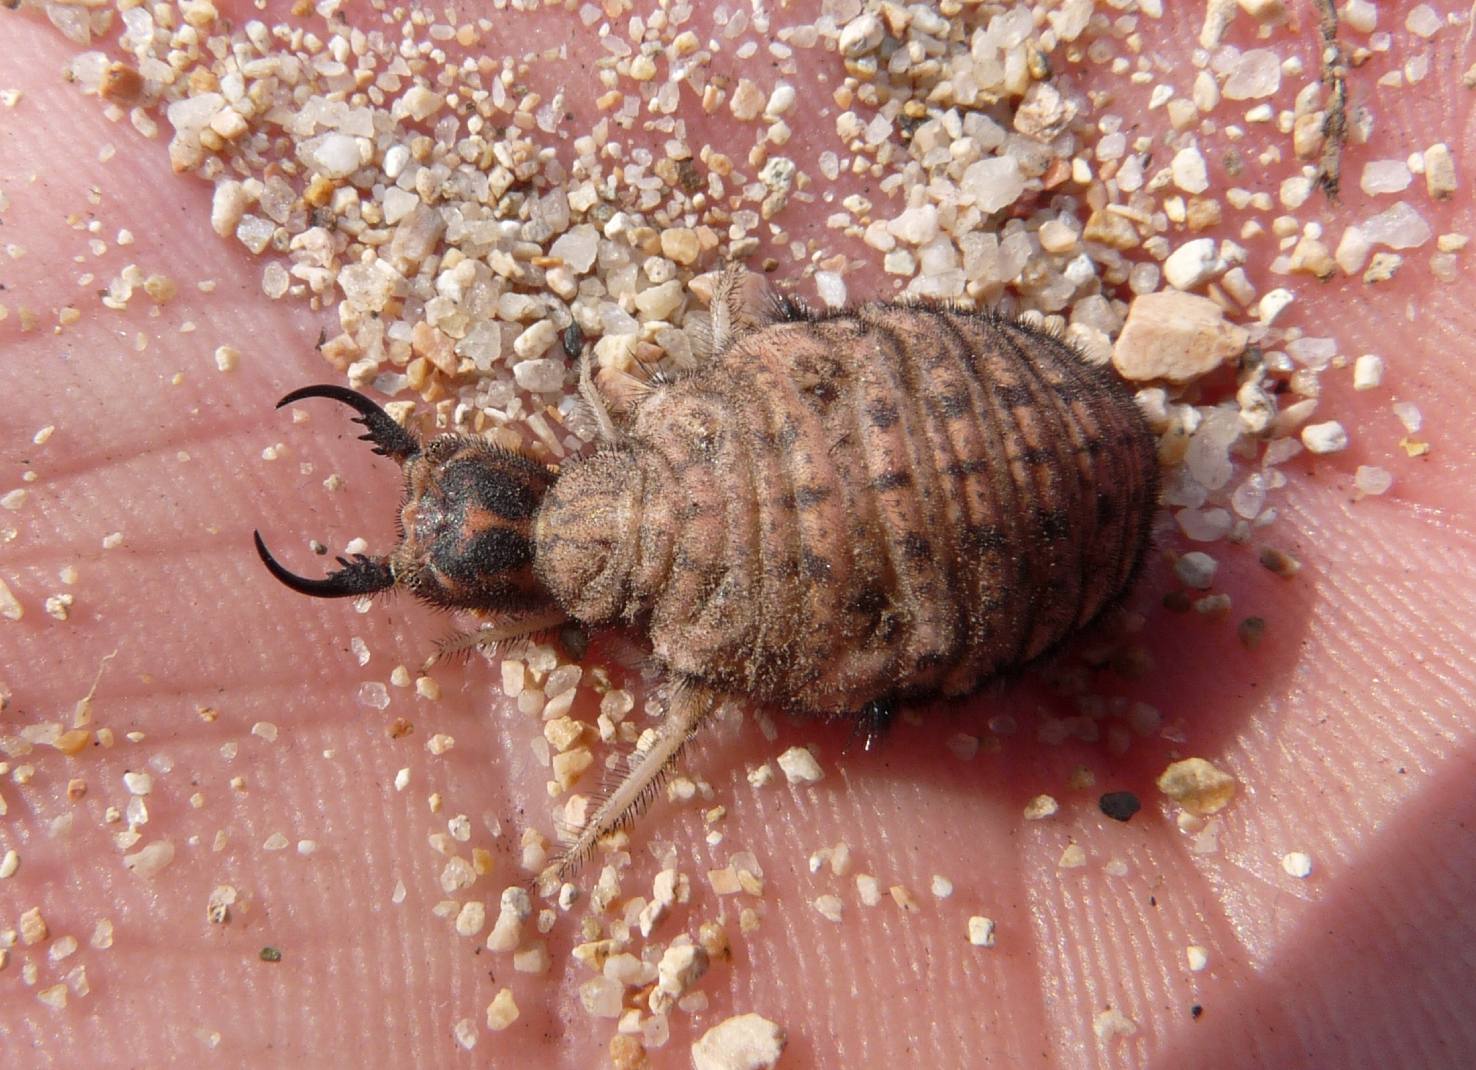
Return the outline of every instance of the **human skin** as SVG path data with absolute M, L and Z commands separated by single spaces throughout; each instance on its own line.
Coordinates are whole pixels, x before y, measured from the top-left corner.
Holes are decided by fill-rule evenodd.
M 347 603 L 309 602 L 274 583 L 251 551 L 250 530 L 263 527 L 298 571 L 317 574 L 302 539 L 390 548 L 398 474 L 356 440 L 347 413 L 318 401 L 301 427 L 272 407 L 286 390 L 335 377 L 312 349 L 328 315 L 261 296 L 260 262 L 208 230 L 209 185 L 171 174 L 163 145 L 116 124 L 58 75 L 73 49 L 34 13 L 3 13 L 4 87 L 23 90 L 21 104 L 0 114 L 4 241 L 26 255 L 1 259 L 0 491 L 30 490 L 17 512 L 1 514 L 0 573 L 26 612 L 0 624 L 0 680 L 13 691 L 0 733 L 71 717 L 100 672 L 91 715 L 117 742 L 68 757 L 46 746 L 7 761 L 0 844 L 22 860 L 0 889 L 0 930 L 39 906 L 51 941 L 12 949 L 0 979 L 0 1045 L 14 1065 L 521 1065 L 600 1066 L 613 1028 L 579 1007 L 576 917 L 562 917 L 547 937 L 553 967 L 531 978 L 434 915 L 443 860 L 426 842 L 462 812 L 497 865 L 470 890 L 495 910 L 500 889 L 523 880 L 517 842 L 527 826 L 549 831 L 546 774 L 529 747 L 540 727 L 500 694 L 497 668 L 478 659 L 437 667 L 438 703 L 395 688 L 383 712 L 356 702 L 359 685 L 420 662 L 449 622 L 405 598 L 379 600 L 362 616 Z M 1476 887 L 1472 634 L 1476 621 L 1476 535 L 1471 527 L 1475 312 L 1467 251 L 1454 284 L 1429 277 L 1426 245 L 1386 284 L 1284 280 L 1257 254 L 1246 269 L 1261 289 L 1291 284 L 1298 298 L 1284 321 L 1338 340 L 1340 354 L 1381 353 L 1390 367 L 1382 389 L 1354 395 L 1347 371 L 1326 373 L 1320 414 L 1350 428 L 1352 447 L 1328 459 L 1291 461 L 1266 543 L 1295 552 L 1304 569 L 1288 582 L 1259 567 L 1251 550 L 1211 546 L 1235 607 L 1228 622 L 1174 616 L 1157 605 L 1170 580 L 1158 554 L 1133 600 L 1155 668 L 1143 679 L 1104 685 L 1159 708 L 1183 740 L 1139 739 L 1120 757 L 1102 743 L 1049 746 L 1034 739 L 1039 710 L 1069 716 L 1071 707 L 1027 680 L 897 725 L 875 753 L 847 747 L 848 727 L 777 720 L 778 739 L 766 741 L 751 718 L 723 725 L 691 746 L 683 766 L 714 786 L 713 803 L 656 805 L 635 828 L 627 895 L 649 889 L 652 839 L 675 843 L 694 898 L 657 932 L 665 940 L 723 911 L 735 954 L 702 979 L 708 1010 L 673 1016 L 673 1039 L 652 1064 L 683 1067 L 690 1039 L 725 1016 L 755 1010 L 788 1030 L 785 1066 L 1461 1067 L 1476 1064 L 1476 933 L 1468 903 Z M 1404 195 L 1441 231 L 1475 234 L 1476 120 L 1460 76 L 1476 55 L 1450 27 L 1435 40 L 1431 76 L 1410 89 L 1375 88 L 1383 60 L 1355 73 L 1353 95 L 1376 113 L 1373 142 L 1348 149 L 1343 199 L 1302 208 L 1331 235 L 1393 202 L 1358 192 L 1360 165 L 1447 141 L 1462 185 L 1453 201 L 1435 206 L 1418 186 Z M 1206 756 L 1240 781 L 1212 854 L 1196 854 L 1152 781 L 1170 759 Z M 126 871 L 104 809 L 125 804 L 124 771 L 154 771 L 142 841 L 172 841 L 174 862 L 151 880 Z M 811 852 L 845 840 L 857 871 L 911 890 L 919 911 L 859 904 L 852 878 L 808 871 Z M 175 278 L 181 293 L 155 317 L 143 297 L 111 313 L 93 295 L 128 261 Z M 794 744 L 815 744 L 827 776 L 816 786 L 750 788 L 744 772 Z M 718 900 L 703 875 L 748 849 L 765 871 L 764 897 Z M 1143 31 L 1172 74 L 1185 68 L 1198 13 L 1174 9 Z M 568 39 L 575 60 L 594 51 L 570 14 L 520 19 L 516 52 Z M 797 111 L 792 152 L 802 168 L 833 141 L 832 120 L 808 105 Z M 1022 731 L 962 762 L 944 742 L 1013 714 Z M 1431 453 L 1407 458 L 1389 403 L 1417 402 Z M 522 1018 L 503 1034 L 482 1027 L 483 1009 L 503 985 L 513 988 Z M 91 991 L 52 1011 L 35 995 L 84 963 Z M 1126 826 L 1098 813 L 1098 793 L 1136 790 L 1145 808 Z M 1356 465 L 1384 465 L 1396 478 L 1386 496 L 1354 501 Z M 1233 640 L 1234 621 L 1253 613 L 1268 621 L 1265 643 L 1248 653 Z M 206 897 L 224 883 L 241 895 L 228 925 L 206 920 Z M 1109 1007 L 1137 1023 L 1133 1036 L 1098 1039 L 1092 1020 Z M 970 947 L 964 922 L 975 913 L 997 920 L 997 947 Z M 99 219 L 111 251 L 96 258 L 70 215 Z M 1055 818 L 1024 822 L 1024 802 L 1043 791 L 1062 800 Z M 723 843 L 709 849 L 701 810 L 724 805 Z M 274 833 L 318 844 L 312 856 L 262 847 Z M 44 598 L 66 589 L 76 597 L 66 622 L 43 612 Z M 479 1027 L 475 1052 L 458 1048 L 451 1027 L 465 1017 Z M 1123 107 L 1145 133 L 1162 133 L 1163 112 Z M 210 354 L 222 343 L 241 349 L 240 367 L 219 373 Z M 740 156 L 753 132 L 702 128 Z M 824 893 L 846 903 L 838 926 L 810 905 Z M 1308 880 L 1282 872 L 1289 850 L 1312 856 Z M 847 277 L 854 296 L 889 283 L 865 269 Z M 570 110 L 589 116 L 588 83 L 569 80 Z M 424 743 L 435 732 L 455 736 L 455 750 L 433 758 Z M 99 918 L 114 924 L 110 949 L 88 944 Z M 57 964 L 46 953 L 66 934 L 82 946 Z M 1184 948 L 1206 947 L 1209 967 L 1191 974 Z M 739 933 L 741 905 L 762 912 L 757 932 Z M 81 321 L 53 332 L 59 307 L 82 308 Z M 1097 786 L 1072 791 L 1067 776 L 1084 764 Z M 805 72 L 834 74 L 834 56 L 817 52 Z M 949 899 L 928 892 L 933 873 L 953 881 Z M 1403 53 L 1402 15 L 1381 14 Z M 1073 841 L 1088 864 L 1057 868 Z M 349 644 L 357 635 L 373 655 L 361 668 Z M 400 716 L 416 729 L 398 740 L 386 730 Z M 259 721 L 277 725 L 274 743 L 250 731 Z M 1286 165 L 1253 185 L 1274 192 Z M 1184 549 L 1167 525 L 1159 548 Z M 1243 17 L 1231 41 L 1252 45 Z

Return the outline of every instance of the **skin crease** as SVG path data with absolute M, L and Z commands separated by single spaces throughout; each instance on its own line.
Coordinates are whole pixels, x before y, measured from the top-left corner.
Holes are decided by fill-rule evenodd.
M 516 712 L 481 659 L 437 669 L 439 704 L 395 688 L 384 712 L 356 703 L 358 686 L 420 661 L 449 622 L 401 596 L 358 616 L 347 603 L 311 603 L 275 584 L 253 556 L 248 533 L 259 525 L 290 568 L 318 575 L 305 539 L 389 549 L 398 474 L 359 443 L 343 409 L 307 402 L 303 427 L 271 407 L 289 388 L 336 378 L 311 349 L 328 316 L 260 295 L 261 262 L 208 231 L 209 185 L 170 174 L 163 145 L 110 122 L 58 74 L 72 49 L 35 13 L 2 13 L 6 87 L 25 91 L 19 108 L 0 111 L 0 185 L 11 199 L 2 234 L 27 255 L 2 261 L 0 491 L 28 486 L 0 572 L 26 610 L 21 622 L 0 621 L 0 675 L 15 694 L 0 731 L 69 718 L 109 653 L 92 714 L 119 742 L 67 758 L 45 746 L 9 764 L 35 766 L 29 783 L 0 779 L 0 849 L 17 849 L 21 869 L 0 885 L 0 928 L 40 906 L 52 942 L 13 949 L 0 979 L 0 1045 L 25 1066 L 197 1064 L 215 1032 L 222 1064 L 600 1066 L 612 1028 L 580 1009 L 571 918 L 549 933 L 550 974 L 529 978 L 434 915 L 443 860 L 426 842 L 460 812 L 498 867 L 468 892 L 489 902 L 518 881 L 517 839 L 529 825 L 547 831 L 546 772 L 530 756 L 537 725 Z M 1298 296 L 1284 321 L 1389 362 L 1383 389 L 1354 396 L 1348 371 L 1327 372 L 1319 417 L 1343 420 L 1353 446 L 1330 459 L 1291 461 L 1268 540 L 1302 559 L 1301 576 L 1282 582 L 1229 545 L 1210 546 L 1236 607 L 1227 623 L 1174 616 L 1158 607 L 1168 569 L 1157 559 L 1134 599 L 1157 669 L 1144 680 L 1101 685 L 1159 707 L 1185 740 L 1139 739 L 1123 758 L 1102 745 L 1036 743 L 1036 710 L 1072 710 L 1027 682 L 896 727 L 878 752 L 845 751 L 848 727 L 781 722 L 771 743 L 750 722 L 720 724 L 688 751 L 685 768 L 714 785 L 724 842 L 708 850 L 699 806 L 660 803 L 637 827 L 627 894 L 649 890 L 651 839 L 676 843 L 695 894 L 657 933 L 666 940 L 725 909 L 736 956 L 709 971 L 697 1032 L 731 1014 L 756 1010 L 788 1029 L 787 1066 L 1455 1067 L 1476 1064 L 1476 1026 L 1462 1009 L 1476 980 L 1473 729 L 1476 548 L 1467 460 L 1475 446 L 1470 250 L 1453 285 L 1431 279 L 1426 245 L 1384 286 L 1275 277 L 1259 243 L 1246 268 L 1260 290 L 1289 284 Z M 1360 166 L 1445 139 L 1455 156 L 1461 192 L 1437 206 L 1417 183 L 1402 195 L 1441 231 L 1475 233 L 1476 122 L 1460 75 L 1476 57 L 1457 26 L 1426 45 L 1432 73 L 1415 88 L 1376 88 L 1377 76 L 1412 53 L 1402 17 L 1380 10 L 1395 50 L 1354 74 L 1352 97 L 1376 113 L 1374 142 L 1348 148 L 1342 201 L 1309 200 L 1298 218 L 1320 220 L 1329 236 L 1395 202 L 1358 192 Z M 1219 822 L 1219 852 L 1195 855 L 1152 782 L 1175 754 L 1201 754 L 1237 775 L 1242 790 Z M 174 864 L 150 882 L 125 872 L 102 811 L 127 802 L 121 775 L 160 758 L 142 842 L 173 841 Z M 716 900 L 702 874 L 751 849 L 766 871 L 760 930 L 739 935 L 736 899 Z M 845 839 L 857 871 L 909 888 L 921 911 L 861 907 L 851 878 L 807 871 L 810 852 Z M 175 278 L 181 294 L 155 317 L 141 294 L 123 314 L 103 310 L 92 295 L 128 261 Z M 806 742 L 817 746 L 826 779 L 811 788 L 748 788 L 744 769 Z M 1142 27 L 1181 93 L 1196 18 L 1188 9 Z M 804 170 L 833 141 L 822 90 L 801 90 L 791 151 Z M 567 40 L 576 57 L 595 52 L 569 14 L 517 19 L 513 50 Z M 1023 730 L 962 763 L 943 744 L 1005 713 Z M 1407 459 L 1389 404 L 1402 398 L 1420 405 L 1430 456 Z M 134 231 L 135 245 L 93 257 L 71 214 Z M 53 1012 L 34 995 L 84 963 L 92 992 Z M 523 1016 L 501 1035 L 481 1027 L 485 1005 L 506 984 Z M 1382 499 L 1352 500 L 1356 465 L 1389 467 L 1396 484 Z M 1154 136 L 1167 120 L 1114 78 L 1120 113 Z M 1145 809 L 1126 826 L 1100 815 L 1098 792 L 1136 790 Z M 740 157 L 754 133 L 722 118 L 691 129 Z M 653 1066 L 685 1066 L 693 1029 L 681 1013 Z M 571 129 L 583 130 L 595 85 L 568 66 Z M 1233 639 L 1234 621 L 1251 612 L 1268 620 L 1266 643 L 1249 655 Z M 242 896 L 227 927 L 206 922 L 206 898 L 221 883 Z M 1111 1006 L 1138 1024 L 1132 1037 L 1097 1040 L 1092 1017 Z M 964 922 L 978 912 L 998 921 L 998 947 L 970 948 Z M 1040 791 L 1061 799 L 1057 817 L 1025 823 L 1023 804 Z M 262 848 L 273 833 L 318 843 L 312 857 Z M 77 596 L 68 622 L 46 616 L 43 599 L 65 589 Z M 1312 855 L 1309 880 L 1287 877 L 1279 859 L 1293 849 Z M 853 296 L 883 292 L 889 280 L 865 270 L 848 277 Z M 479 1045 L 468 1056 L 450 1034 L 461 1017 L 479 1025 Z M 217 373 L 210 353 L 222 343 L 243 351 L 235 373 Z M 847 904 L 837 927 L 810 906 L 832 892 Z M 1274 193 L 1288 163 L 1237 180 Z M 431 758 L 423 744 L 436 731 L 456 737 L 451 753 Z M 1071 791 L 1066 778 L 1080 764 L 1096 773 L 1095 788 Z M 100 917 L 115 925 L 111 949 L 88 946 Z M 44 953 L 66 934 L 82 946 L 59 964 Z M 1068 842 L 1086 851 L 1084 868 L 1057 869 Z M 1207 970 L 1185 969 L 1188 944 L 1208 948 Z M 84 314 L 55 334 L 56 309 L 73 302 Z M 950 899 L 931 897 L 931 874 L 953 880 Z M 774 78 L 762 54 L 736 72 Z M 349 645 L 357 635 L 374 657 L 360 668 Z M 385 731 L 397 716 L 416 725 L 403 740 Z M 20 307 L 38 310 L 40 327 L 22 332 Z M 278 726 L 275 743 L 250 733 L 260 720 Z M 1309 60 L 1309 7 L 1295 4 Z M 1302 78 L 1287 78 L 1277 104 L 1287 107 Z M 86 780 L 86 796 L 67 802 L 68 779 Z M 1255 45 L 1243 15 L 1230 40 Z M 21 982 L 24 962 L 38 963 L 35 990 Z M 71 562 L 80 578 L 66 589 L 56 573 Z M 328 472 L 343 475 L 343 493 L 322 490 Z M 1166 524 L 1161 547 L 1189 549 Z

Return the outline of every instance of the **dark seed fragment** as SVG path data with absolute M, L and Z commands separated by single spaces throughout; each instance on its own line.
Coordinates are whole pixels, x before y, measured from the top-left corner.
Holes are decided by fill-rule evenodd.
M 281 961 L 282 955 L 281 951 L 275 947 L 265 946 L 260 950 L 259 957 L 261 961 L 273 963 Z
M 571 358 L 577 358 L 582 352 L 585 342 L 585 337 L 582 330 L 577 323 L 570 323 L 562 332 L 561 341 L 567 355 Z
M 1099 807 L 1104 814 L 1117 821 L 1128 822 L 1141 808 L 1141 803 L 1137 795 L 1129 791 L 1119 791 L 1104 793 L 1099 800 Z

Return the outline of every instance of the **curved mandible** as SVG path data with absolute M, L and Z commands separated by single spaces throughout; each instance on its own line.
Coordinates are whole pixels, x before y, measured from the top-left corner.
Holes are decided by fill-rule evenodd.
M 339 557 L 340 568 L 322 579 L 311 579 L 294 574 L 278 563 L 268 550 L 259 532 L 254 532 L 256 551 L 269 572 L 281 583 L 300 594 L 324 598 L 355 597 L 388 589 L 395 585 L 395 577 L 387 559 L 355 555 L 352 559 Z M 337 385 L 319 384 L 292 391 L 278 402 L 277 409 L 307 398 L 321 397 L 340 402 L 355 410 L 360 415 L 354 419 L 366 428 L 367 433 L 359 438 L 371 443 L 375 453 L 394 459 L 402 464 L 420 452 L 420 444 L 416 437 L 401 427 L 376 403 L 360 393 Z
M 344 387 L 330 384 L 320 384 L 300 388 L 289 393 L 278 402 L 276 407 L 280 408 L 306 398 L 322 397 L 345 404 L 360 414 L 355 420 L 366 428 L 368 433 L 359 437 L 371 443 L 375 453 L 389 457 L 402 464 L 420 451 L 420 444 L 416 437 L 398 424 L 374 401 L 362 394 Z
M 301 577 L 285 569 L 269 552 L 259 532 L 253 532 L 255 545 L 262 562 L 273 576 L 287 587 L 298 593 L 313 597 L 327 598 L 354 597 L 373 593 L 393 587 L 395 580 L 388 561 L 359 554 L 350 559 L 342 557 L 337 558 L 341 568 L 318 580 Z

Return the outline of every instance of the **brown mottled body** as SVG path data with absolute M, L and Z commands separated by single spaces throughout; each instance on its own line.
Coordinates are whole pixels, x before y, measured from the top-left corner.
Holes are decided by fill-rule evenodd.
M 656 657 L 681 678 L 796 709 L 854 713 L 873 700 L 966 694 L 994 675 L 1029 661 L 1092 619 L 1121 594 L 1143 558 L 1158 490 L 1154 441 L 1127 390 L 1058 339 L 1008 319 L 929 306 L 877 304 L 817 320 L 780 323 L 746 335 L 692 376 L 654 390 L 633 412 L 622 443 L 568 467 L 546 495 L 533 526 L 535 569 L 560 607 L 590 625 L 627 621 L 646 628 Z
M 605 411 L 584 358 L 580 383 L 605 439 L 600 451 L 559 470 L 462 435 L 418 440 L 364 395 L 328 384 L 301 388 L 279 404 L 324 397 L 355 409 L 376 451 L 398 461 L 407 476 L 400 545 L 386 557 L 357 556 L 323 579 L 300 578 L 276 563 L 258 533 L 256 549 L 272 574 L 296 591 L 317 597 L 352 597 L 403 586 L 434 605 L 473 611 L 481 625 L 453 645 L 493 647 L 577 619 L 591 625 L 627 622 L 645 631 L 673 683 L 667 717 L 544 877 L 564 880 L 603 837 L 633 819 L 724 694 L 741 694 L 794 709 L 853 714 L 870 737 L 899 699 L 966 694 L 992 676 L 1030 661 L 1091 620 L 1123 592 L 1144 556 L 1158 493 L 1155 442 L 1126 388 L 1053 336 L 1006 319 L 931 306 L 879 304 L 816 319 L 802 316 L 727 338 L 741 316 L 736 272 L 725 273 L 713 306 L 721 353 L 691 377 L 652 387 L 621 427 Z

